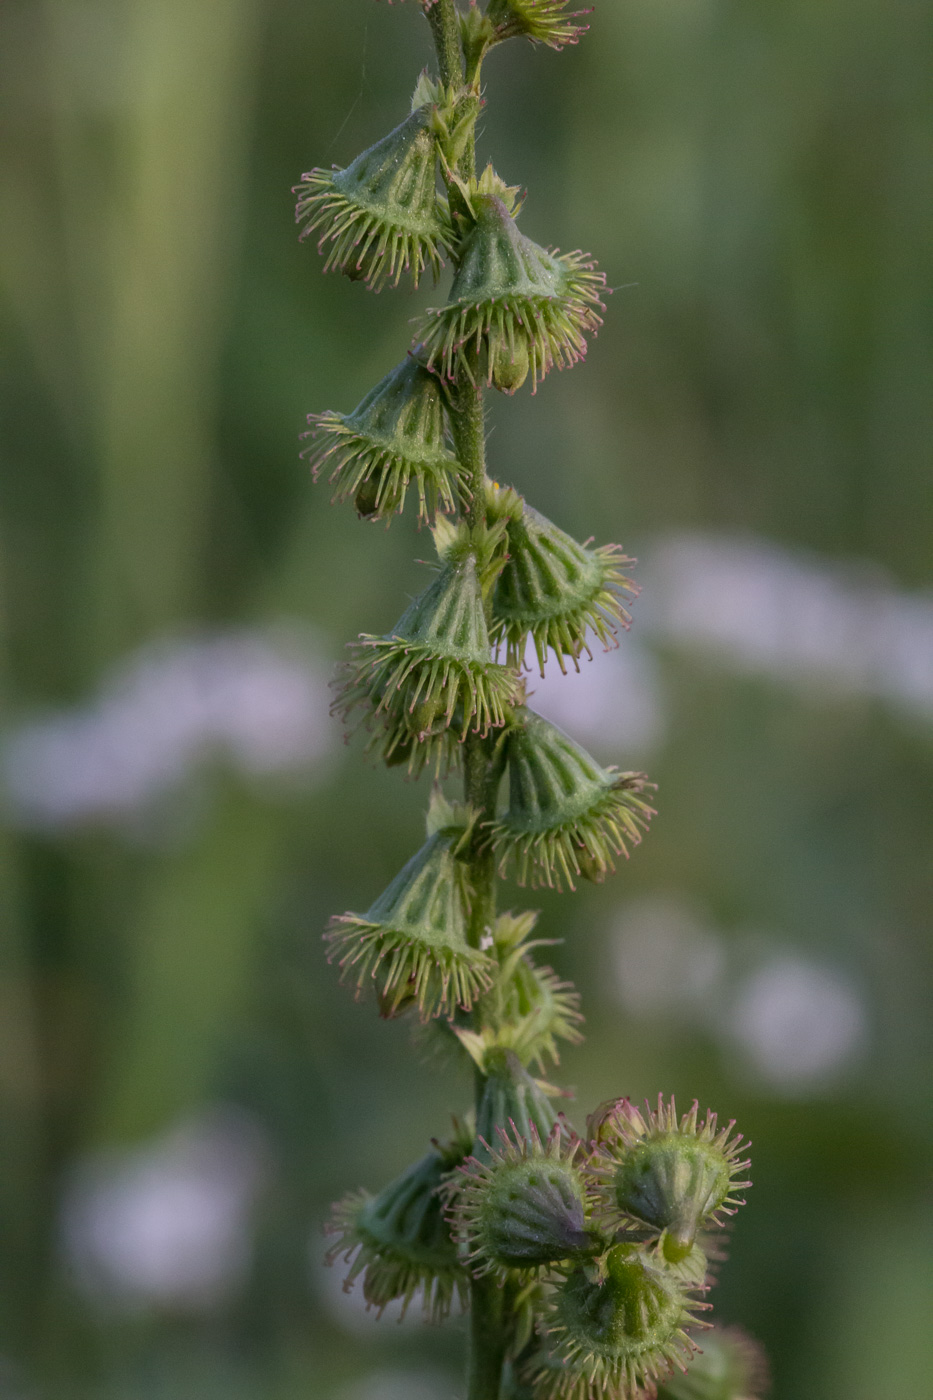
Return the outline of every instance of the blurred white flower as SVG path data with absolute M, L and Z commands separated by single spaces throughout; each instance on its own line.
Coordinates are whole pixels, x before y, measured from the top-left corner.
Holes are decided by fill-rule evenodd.
M 874 696 L 933 720 L 933 596 L 903 594 L 878 578 L 878 571 L 852 561 L 842 565 L 799 554 L 762 540 L 730 538 L 694 533 L 661 538 L 647 551 L 638 619 L 651 634 L 705 651 L 714 651 L 737 668 L 767 676 L 779 682 Z
M 66 1189 L 61 1210 L 64 1251 L 79 1289 L 93 1299 L 128 1309 L 154 1304 L 195 1311 L 213 1308 L 235 1292 L 244 1279 L 250 1261 L 250 1211 L 262 1183 L 268 1154 L 259 1128 L 246 1116 L 225 1109 L 182 1123 L 157 1141 L 129 1151 L 101 1153 L 79 1165 Z
M 636 606 L 633 632 L 621 636 L 619 649 L 604 652 L 597 647 L 591 660 L 581 659 L 580 671 L 562 674 L 552 655 L 544 679 L 538 676 L 532 649 L 526 657 L 531 703 L 535 709 L 601 755 L 646 756 L 663 742 L 667 728 L 667 705 L 658 666 L 646 641 L 659 640 L 716 655 L 731 667 L 810 691 L 816 686 L 841 694 L 869 694 L 929 720 L 933 719 L 933 596 L 903 594 L 878 579 L 878 572 L 856 562 L 832 563 L 786 550 L 764 540 L 721 537 L 695 532 L 662 537 L 646 547 L 639 576 L 644 588 Z
M 784 953 L 756 969 L 740 983 L 722 1029 L 725 1045 L 742 1056 L 746 1066 L 773 1088 L 792 1095 L 821 1087 L 849 1067 L 862 1053 L 868 1038 L 868 1020 L 862 998 L 841 972 Z
M 706 1010 L 711 998 L 718 997 L 726 970 L 725 944 L 718 934 L 704 925 L 689 906 L 672 896 L 662 895 L 631 901 L 619 911 L 612 933 L 612 950 L 617 996 L 627 1011 L 634 1016 Z
M 620 755 L 645 756 L 663 740 L 666 723 L 666 710 L 654 658 L 630 633 L 621 635 L 619 648 L 604 652 L 598 643 L 594 648 L 592 661 L 583 656 L 578 673 L 569 664 L 567 674 L 562 674 L 552 654 L 548 660 L 545 677 L 539 676 L 532 648 L 525 658 L 529 669 L 527 680 L 530 704 L 539 713 L 600 754 L 616 758 Z
M 14 821 L 27 828 L 52 828 L 139 814 L 179 783 L 201 760 L 219 753 L 249 777 L 313 767 L 333 748 L 338 731 L 328 717 L 328 668 L 306 640 L 293 633 L 245 631 L 156 644 L 132 656 L 102 687 L 96 698 L 83 707 L 29 721 L 6 736 L 0 756 L 0 769 Z
M 774 1091 L 795 1096 L 822 1089 L 856 1062 L 868 1040 L 868 1013 L 862 996 L 842 971 L 813 962 L 748 932 L 729 938 L 706 925 L 689 904 L 672 895 L 656 895 L 629 902 L 620 908 L 610 929 L 609 949 L 617 998 L 630 1016 L 671 1026 L 674 1022 L 697 1027 L 723 1047 L 728 1067 Z

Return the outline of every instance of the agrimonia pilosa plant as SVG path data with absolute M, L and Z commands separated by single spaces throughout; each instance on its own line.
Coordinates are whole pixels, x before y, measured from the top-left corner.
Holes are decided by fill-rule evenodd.
M 564 0 L 494 0 L 460 9 L 455 0 L 421 0 L 436 48 L 437 72 L 419 77 L 407 118 L 344 169 L 310 171 L 296 188 L 302 236 L 315 238 L 326 265 L 374 289 L 453 268 L 448 299 L 425 315 L 403 357 L 352 411 L 312 414 L 307 454 L 314 469 L 365 518 L 388 521 L 409 502 L 432 529 L 437 558 L 433 579 L 385 636 L 361 635 L 341 675 L 335 710 L 369 730 L 369 750 L 387 764 L 435 774 L 425 842 L 365 912 L 335 916 L 326 935 L 330 957 L 355 988 L 372 987 L 381 1015 L 417 1017 L 473 1063 L 476 1091 L 472 1110 L 380 1194 L 351 1193 L 333 1211 L 331 1260 L 343 1257 L 371 1307 L 418 1305 L 435 1322 L 457 1307 L 470 1310 L 468 1400 L 637 1400 L 753 1400 L 762 1387 L 758 1351 L 741 1335 L 707 1322 L 710 1261 L 722 1258 L 721 1232 L 749 1183 L 742 1139 L 711 1113 L 677 1112 L 672 1098 L 642 1112 L 622 1097 L 597 1109 L 578 1132 L 554 1106 L 555 1089 L 542 1078 L 558 1060 L 558 1044 L 581 1039 L 577 992 L 537 959 L 534 913 L 497 913 L 496 879 L 512 872 L 521 884 L 573 890 L 581 878 L 600 882 L 641 840 L 653 814 L 646 776 L 605 767 L 526 704 L 523 668 L 577 667 L 592 645 L 614 646 L 635 589 L 618 546 L 580 544 L 487 473 L 483 395 L 492 389 L 508 395 L 582 359 L 601 321 L 605 280 L 588 254 L 547 249 L 520 231 L 518 191 L 489 167 L 476 174 L 475 141 L 484 58 L 513 38 L 560 48 L 579 40 L 587 26 Z M 443 795 L 439 781 L 462 776 L 460 800 Z

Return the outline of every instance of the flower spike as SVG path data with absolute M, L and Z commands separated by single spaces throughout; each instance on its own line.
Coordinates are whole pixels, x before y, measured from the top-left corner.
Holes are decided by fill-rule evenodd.
M 442 250 L 454 237 L 436 195 L 436 142 L 431 130 L 431 108 L 421 106 L 393 131 L 355 159 L 346 169 L 314 169 L 303 175 L 294 192 L 298 195 L 296 221 L 305 224 L 300 238 L 319 232 L 318 249 L 326 258 L 325 271 L 336 269 L 376 290 L 388 280 L 397 285 L 403 271 L 410 271 L 415 286 L 427 265 L 437 279 L 442 265 Z
M 516 690 L 516 674 L 492 662 L 475 553 L 451 557 L 429 588 L 412 603 L 391 633 L 384 637 L 363 636 L 353 648 L 356 657 L 346 666 L 347 676 L 333 710 L 344 717 L 360 706 L 367 707 L 383 727 L 382 755 L 390 760 L 398 748 L 410 755 L 427 741 L 440 738 L 454 724 L 462 740 L 469 731 L 484 735 L 492 727 L 501 727 Z
M 311 171 L 296 190 L 301 238 L 314 234 L 326 265 L 374 289 L 452 262 L 452 287 L 418 318 L 408 354 L 351 411 L 310 414 L 302 456 L 361 517 L 386 521 L 417 500 L 418 525 L 429 521 L 436 555 L 428 581 L 391 630 L 355 639 L 341 668 L 332 712 L 369 730 L 367 748 L 388 765 L 457 773 L 466 800 L 453 804 L 434 786 L 424 843 L 366 911 L 335 916 L 324 933 L 329 959 L 358 993 L 369 984 L 382 1017 L 409 1017 L 426 1047 L 454 1053 L 473 1079 L 473 1105 L 449 1146 L 438 1145 L 377 1195 L 351 1193 L 334 1208 L 330 1261 L 342 1254 L 369 1307 L 423 1305 L 429 1320 L 443 1320 L 457 1299 L 472 1309 L 468 1389 L 504 1400 L 758 1400 L 755 1353 L 737 1336 L 716 1330 L 703 1353 L 692 1339 L 725 1253 L 726 1225 L 746 1185 L 743 1139 L 665 1098 L 644 1112 L 618 1097 L 594 1109 L 581 1138 L 559 1110 L 573 1093 L 547 1081 L 561 1049 L 582 1039 L 578 993 L 539 957 L 552 940 L 538 936 L 534 912 L 498 913 L 497 876 L 563 890 L 582 878 L 599 882 L 639 843 L 653 815 L 649 779 L 602 764 L 528 705 L 533 666 L 581 670 L 582 657 L 617 646 L 636 588 L 620 546 L 575 540 L 487 473 L 487 387 L 510 395 L 582 360 L 602 324 L 607 279 L 587 253 L 540 246 L 519 229 L 525 190 L 476 165 L 476 127 L 484 104 L 483 67 L 488 52 L 512 37 L 560 49 L 581 39 L 587 0 L 421 0 L 437 59 L 418 81 L 407 120 L 343 170 Z
M 360 515 L 375 519 L 387 519 L 395 512 L 402 512 L 409 484 L 416 485 L 421 521 L 435 510 L 453 511 L 456 500 L 455 483 L 461 467 L 445 442 L 445 417 L 439 381 L 410 355 L 381 380 L 349 415 L 330 411 L 308 416 L 312 441 L 302 454 L 308 457 L 316 481 L 323 468 L 331 468 L 329 483 L 335 487 L 334 502 L 352 498 Z
M 568 657 L 578 671 L 580 654 L 592 655 L 586 639 L 591 631 L 606 650 L 617 645 L 616 628 L 629 626 L 630 616 L 620 599 L 635 596 L 638 587 L 621 570 L 634 561 L 624 556 L 618 545 L 591 548 L 579 544 L 523 501 L 519 513 L 508 518 L 508 557 L 494 593 L 491 637 L 494 645 L 506 644 L 508 664 L 522 665 L 526 640 L 531 637 L 542 677 L 548 650 L 552 649 L 563 672 Z
M 383 1012 L 390 1017 L 415 1002 L 423 1021 L 442 1012 L 451 1016 L 458 1007 L 470 1008 L 478 995 L 490 985 L 495 964 L 488 954 L 470 946 L 467 940 L 465 865 L 455 855 L 468 833 L 469 825 L 457 824 L 438 828 L 363 916 L 351 913 L 333 918 L 325 937 L 330 945 L 330 960 L 339 957 L 344 977 L 355 973 L 360 988 L 368 976 L 378 979 Z
M 530 374 L 535 385 L 554 367 L 571 366 L 585 356 L 587 334 L 595 333 L 601 323 L 600 293 L 605 287 L 605 276 L 595 270 L 595 263 L 580 251 L 561 255 L 549 252 L 521 234 L 502 198 L 489 194 L 475 194 L 471 201 L 476 220 L 462 247 L 460 261 L 447 306 L 429 311 L 422 332 L 429 366 L 451 380 L 462 374 L 473 383 L 478 378 L 508 394 L 516 391 Z
M 471 1155 L 459 1169 L 459 1179 L 450 1216 L 454 1236 L 476 1275 L 512 1269 L 535 1272 L 549 1265 L 595 1254 L 600 1247 L 586 1226 L 586 1191 L 584 1178 L 573 1162 L 580 1142 L 568 1143 L 562 1125 L 558 1123 L 543 1144 L 533 1123 L 526 1138 L 513 1129 L 497 1128 L 497 1145 L 489 1146 L 489 1159 L 483 1163 Z
M 589 26 L 572 22 L 591 12 L 591 9 L 568 11 L 568 0 L 491 0 L 486 14 L 495 26 L 498 40 L 524 36 L 534 42 L 543 43 L 558 50 L 569 44 L 576 44 Z
M 709 1113 L 699 1122 L 697 1102 L 679 1120 L 673 1097 L 668 1104 L 659 1096 L 657 1108 L 641 1115 L 627 1103 L 600 1125 L 598 1145 L 587 1167 L 597 1183 L 596 1189 L 608 1227 L 648 1230 L 660 1238 L 663 1256 L 674 1265 L 688 1257 L 703 1226 L 724 1227 L 723 1215 L 732 1215 L 745 1200 L 734 1193 L 749 1188 L 752 1182 L 739 1179 L 751 1164 L 742 1155 L 748 1146 L 739 1134 L 733 1134 L 734 1122 L 718 1130 L 716 1114 Z
M 380 1315 L 389 1302 L 401 1299 L 403 1317 L 417 1291 L 422 1290 L 425 1316 L 435 1323 L 447 1316 L 456 1297 L 465 1306 L 468 1281 L 443 1213 L 439 1191 L 448 1173 L 459 1164 L 468 1145 L 456 1141 L 445 1147 L 436 1146 L 375 1197 L 365 1192 L 351 1193 L 336 1205 L 326 1232 L 339 1237 L 326 1256 L 329 1265 L 341 1256 L 352 1265 L 343 1287 L 348 1293 L 361 1273 L 367 1307 L 375 1307 Z
M 701 1290 L 683 1283 L 671 1271 L 660 1268 L 646 1252 L 628 1243 L 613 1246 L 598 1266 L 582 1264 L 573 1269 L 555 1293 L 550 1308 L 550 1356 L 532 1363 L 535 1396 L 543 1400 L 631 1400 L 653 1391 L 657 1381 L 691 1358 L 697 1349 L 686 1329 L 704 1326 L 693 1314 L 705 1305 L 694 1300 L 690 1295 Z
M 628 844 L 639 844 L 644 828 L 654 813 L 641 796 L 648 782 L 643 775 L 603 768 L 565 733 L 525 707 L 515 712 L 515 721 L 503 738 L 509 773 L 509 808 L 491 827 L 491 839 L 503 870 L 513 857 L 517 864 L 519 882 L 563 888 L 564 881 L 573 890 L 575 878 L 583 875 L 598 882 L 614 869 L 613 856 L 628 856 Z

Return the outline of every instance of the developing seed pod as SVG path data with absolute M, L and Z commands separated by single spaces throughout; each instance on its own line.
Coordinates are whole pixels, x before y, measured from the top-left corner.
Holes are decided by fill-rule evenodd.
M 364 636 L 352 648 L 356 656 L 345 668 L 347 675 L 333 709 L 345 717 L 358 707 L 367 707 L 385 731 L 380 743 L 381 755 L 390 761 L 399 747 L 411 756 L 416 746 L 440 737 L 455 722 L 461 741 L 470 730 L 482 735 L 505 722 L 505 710 L 516 691 L 516 675 L 492 661 L 475 553 L 450 558 L 428 589 L 413 601 L 391 633 L 382 637 Z
M 581 653 L 592 656 L 586 637 L 591 631 L 606 650 L 617 645 L 616 629 L 628 627 L 631 618 L 621 599 L 637 595 L 637 587 L 621 570 L 632 562 L 616 544 L 593 548 L 579 544 L 523 501 L 521 511 L 508 519 L 508 557 L 497 582 L 493 600 L 493 618 L 490 633 L 494 646 L 506 645 L 508 664 L 521 666 L 527 639 L 531 637 L 542 677 L 548 648 L 553 650 L 563 673 L 567 657 L 578 671 Z
M 716 1327 L 704 1336 L 702 1348 L 689 1364 L 685 1374 L 676 1373 L 659 1387 L 657 1400 L 759 1400 L 768 1388 L 767 1368 L 762 1350 L 756 1343 L 739 1329 Z
M 476 1133 L 471 1154 L 482 1163 L 492 1159 L 489 1144 L 496 1141 L 496 1129 L 512 1130 L 523 1138 L 530 1139 L 533 1129 L 541 1141 L 548 1139 L 558 1120 L 544 1087 L 527 1072 L 514 1052 L 497 1047 L 487 1052 L 483 1067 L 485 1080 L 476 1116 Z
M 559 1122 L 543 1144 L 533 1123 L 528 1137 L 499 1128 L 495 1147 L 488 1143 L 489 1158 L 485 1163 L 469 1156 L 459 1170 L 459 1179 L 450 1218 L 455 1237 L 477 1276 L 507 1269 L 533 1271 L 552 1264 L 594 1255 L 600 1247 L 587 1227 L 585 1181 L 573 1162 L 579 1143 L 568 1144 Z
M 693 1314 L 703 1306 L 690 1296 L 696 1292 L 635 1245 L 619 1244 L 610 1249 L 598 1266 L 580 1265 L 573 1269 L 553 1296 L 548 1330 L 550 1335 L 550 1352 L 531 1363 L 537 1400 L 597 1400 L 605 1395 L 615 1400 L 633 1400 L 646 1389 L 651 1394 L 657 1381 L 688 1360 L 696 1349 L 686 1329 L 703 1325 Z
M 312 442 L 302 455 L 308 458 L 315 480 L 325 468 L 331 471 L 327 481 L 335 488 L 333 501 L 353 499 L 360 515 L 384 520 L 403 509 L 409 485 L 414 485 L 418 495 L 420 521 L 436 510 L 453 511 L 459 463 L 445 443 L 445 417 L 441 391 L 437 379 L 410 355 L 378 383 L 350 415 L 329 411 L 308 417 Z
M 490 0 L 486 16 L 495 26 L 498 40 L 524 36 L 534 42 L 543 43 L 558 50 L 569 44 L 575 44 L 590 26 L 573 23 L 591 10 L 569 11 L 568 0 Z
M 478 995 L 490 985 L 495 965 L 489 954 L 471 947 L 467 940 L 465 867 L 456 854 L 469 832 L 469 822 L 436 797 L 429 815 L 429 838 L 364 915 L 349 913 L 332 919 L 325 937 L 330 944 L 329 961 L 339 957 L 344 979 L 355 973 L 359 989 L 368 977 L 377 982 L 383 1014 L 391 1016 L 415 1003 L 423 1020 L 439 1014 L 453 1015 L 458 1007 L 470 1008 Z
M 367 1307 L 375 1307 L 381 1313 L 390 1301 L 401 1299 L 403 1316 L 417 1291 L 422 1290 L 425 1316 L 436 1323 L 447 1316 L 456 1297 L 465 1306 L 468 1280 L 443 1213 L 439 1191 L 447 1175 L 462 1161 L 466 1145 L 460 1140 L 441 1148 L 439 1144 L 375 1197 L 365 1192 L 351 1193 L 335 1206 L 327 1233 L 340 1236 L 327 1255 L 329 1265 L 340 1257 L 353 1262 L 343 1287 L 348 1293 L 361 1273 Z
M 673 1264 L 688 1258 L 702 1226 L 723 1227 L 722 1215 L 732 1215 L 745 1200 L 733 1193 L 748 1188 L 752 1182 L 736 1180 L 751 1164 L 740 1155 L 748 1146 L 738 1134 L 732 1136 L 733 1122 L 718 1131 L 716 1114 L 710 1113 L 699 1123 L 697 1102 L 678 1120 L 674 1098 L 666 1105 L 660 1095 L 657 1108 L 635 1122 L 629 1115 L 619 1115 L 604 1131 L 601 1144 L 587 1166 L 597 1183 L 607 1222 L 648 1228 L 659 1234 L 662 1253 Z
M 620 1129 L 619 1119 L 626 1120 L 630 1125 L 635 1135 L 644 1134 L 647 1130 L 646 1124 L 639 1111 L 633 1106 L 627 1097 L 604 1101 L 587 1117 L 586 1128 L 586 1140 L 595 1148 L 608 1141 L 618 1141 Z
M 498 855 L 502 872 L 514 858 L 519 883 L 575 888 L 574 880 L 581 875 L 598 882 L 614 869 L 613 856 L 628 855 L 628 844 L 639 844 L 643 830 L 654 813 L 642 797 L 647 781 L 644 775 L 602 768 L 586 751 L 555 726 L 525 707 L 519 708 L 503 740 L 509 775 L 509 806 L 503 815 L 491 826 L 491 840 Z
M 520 233 L 504 200 L 494 193 L 471 193 L 475 223 L 461 246 L 461 259 L 446 306 L 429 311 L 423 327 L 424 349 L 429 367 L 451 379 L 462 374 L 473 383 L 477 378 L 511 395 L 530 374 L 535 385 L 556 365 L 559 369 L 575 363 L 585 356 L 587 334 L 595 333 L 601 323 L 599 293 L 605 286 L 605 276 L 595 271 L 595 264 L 580 252 L 561 255 L 547 251 Z
M 492 988 L 484 997 L 484 1014 L 489 1025 L 500 1034 L 507 1027 L 516 1027 L 514 1046 L 524 1064 L 535 1063 L 543 1070 L 546 1059 L 558 1064 L 557 1040 L 578 1044 L 584 1039 L 579 1029 L 583 1018 L 579 1011 L 579 995 L 570 982 L 561 980 L 550 967 L 536 965 L 531 956 L 532 950 L 548 942 L 531 938 L 538 914 L 530 911 L 519 915 L 505 914 L 498 918 L 493 930 L 494 950 L 499 966 Z
M 345 169 L 315 169 L 303 175 L 294 191 L 297 195 L 296 222 L 306 222 L 300 238 L 319 232 L 318 251 L 326 255 L 325 272 L 335 268 L 377 290 L 388 280 L 397 285 L 403 271 L 409 271 L 416 286 L 425 267 L 430 266 L 436 280 L 442 265 L 441 250 L 454 239 L 444 208 L 436 196 L 436 142 L 431 130 L 432 108 L 421 106 L 387 136 L 359 156 Z

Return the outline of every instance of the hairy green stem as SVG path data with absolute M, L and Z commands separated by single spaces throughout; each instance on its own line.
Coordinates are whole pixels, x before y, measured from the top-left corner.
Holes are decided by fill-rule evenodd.
M 465 744 L 464 757 L 464 778 L 465 800 L 480 816 L 469 861 L 471 894 L 469 928 L 471 946 L 480 947 L 491 934 L 495 915 L 495 860 L 492 850 L 482 844 L 486 823 L 495 819 L 496 784 L 490 783 L 489 743 L 479 736 L 469 735 Z
M 480 531 L 486 523 L 485 496 L 486 474 L 485 445 L 485 421 L 482 383 L 474 385 L 468 383 L 458 386 L 451 408 L 452 427 L 458 459 L 463 469 L 463 495 L 461 513 L 473 531 Z
M 467 1400 L 499 1400 L 507 1336 L 506 1302 L 507 1292 L 494 1278 L 486 1277 L 471 1281 L 470 1344 L 468 1371 Z
M 461 46 L 459 18 L 455 0 L 422 0 L 425 15 L 431 28 L 438 59 L 441 80 L 446 84 L 461 81 L 463 76 L 463 62 Z
M 491 742 L 478 734 L 469 734 L 463 748 L 463 771 L 466 802 L 481 815 L 474 834 L 469 866 L 471 892 L 469 930 L 471 943 L 478 948 L 490 934 L 495 916 L 495 862 L 491 851 L 483 848 L 484 825 L 495 817 L 496 787 Z M 504 1290 L 493 1280 L 485 1278 L 472 1280 L 467 1400 L 499 1400 L 503 1367 L 509 1333 Z M 461 383 L 454 386 L 450 414 L 457 455 L 464 472 L 461 517 L 478 537 L 486 528 L 486 486 L 485 423 L 482 384 Z M 425 14 L 432 29 L 441 77 L 445 83 L 464 79 L 459 17 L 455 0 L 438 0 L 425 6 Z M 461 173 L 469 177 L 475 170 L 475 136 L 472 132 L 459 163 Z M 476 1105 L 478 1110 L 484 1082 L 483 1075 L 476 1073 Z M 473 1014 L 481 1030 L 480 1008 Z
M 491 934 L 496 902 L 495 863 L 492 851 L 484 844 L 483 837 L 488 823 L 495 819 L 498 782 L 492 756 L 492 743 L 488 737 L 470 732 L 463 746 L 463 769 L 465 801 L 479 816 L 469 860 L 471 894 L 470 899 L 469 936 L 472 945 L 479 948 Z M 455 391 L 450 413 L 457 456 L 464 470 L 461 516 L 477 537 L 486 529 L 486 491 L 485 424 L 482 384 L 467 384 Z M 475 1029 L 482 1029 L 481 1007 L 474 1012 Z M 499 1395 L 497 1391 L 478 1391 L 476 1399 Z M 482 1075 L 477 1077 L 477 1109 L 483 1085 Z M 475 1400 L 471 1389 L 470 1400 Z

